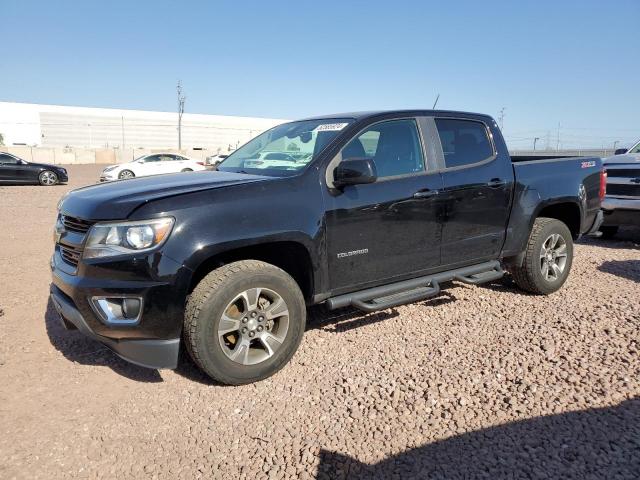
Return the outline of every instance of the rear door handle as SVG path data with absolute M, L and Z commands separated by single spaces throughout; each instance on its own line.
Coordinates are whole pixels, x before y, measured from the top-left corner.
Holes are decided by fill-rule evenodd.
M 495 179 L 491 179 L 487 184 L 487 186 L 491 188 L 495 188 L 500 187 L 506 185 L 506 181 L 499 178 L 493 178 Z
M 430 198 L 435 196 L 439 194 L 439 190 L 435 190 L 423 189 L 425 190 L 420 190 L 413 194 L 413 198 L 419 199 L 424 198 Z

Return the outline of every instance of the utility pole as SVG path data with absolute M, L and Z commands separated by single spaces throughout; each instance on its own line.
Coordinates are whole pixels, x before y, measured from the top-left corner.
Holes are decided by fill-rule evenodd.
M 617 144 L 620 142 L 617 140 L 613 142 L 613 148 L 614 154 L 617 146 Z
M 533 149 L 535 152 L 536 148 L 536 145 L 537 141 L 541 138 L 539 137 L 535 137 L 533 143 Z
M 125 147 L 125 137 L 124 120 L 124 116 L 121 116 L 121 127 L 122 139 L 122 143 L 121 148 L 124 149 Z
M 559 151 L 560 139 L 560 129 L 561 125 L 559 121 L 558 123 L 557 132 L 557 136 L 556 151 Z
M 182 93 L 182 88 L 181 81 L 178 81 L 177 86 L 178 111 L 178 148 L 180 151 L 182 147 L 181 142 L 181 136 L 182 118 L 184 111 L 184 106 L 186 98 Z
M 504 125 L 504 119 L 505 113 L 504 115 L 505 107 L 502 107 L 500 111 L 499 117 L 500 129 L 502 132 Z

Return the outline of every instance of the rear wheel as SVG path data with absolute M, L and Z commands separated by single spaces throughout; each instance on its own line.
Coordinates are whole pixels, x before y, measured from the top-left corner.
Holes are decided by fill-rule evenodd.
M 511 273 L 514 280 L 521 289 L 537 294 L 549 294 L 558 290 L 565 282 L 571 269 L 573 254 L 573 242 L 571 233 L 565 224 L 555 219 L 541 217 L 535 220 L 529 239 L 525 253 L 525 257 L 521 266 L 512 268 Z
M 121 171 L 119 175 L 118 176 L 119 179 L 123 180 L 128 179 L 135 178 L 135 174 L 130 170 L 126 169 L 122 171 Z
M 602 234 L 602 238 L 607 239 L 612 239 L 617 233 L 620 227 L 616 226 L 602 226 L 600 227 L 600 231 Z
M 39 174 L 39 181 L 40 185 L 47 186 L 52 186 L 57 184 L 59 180 L 56 173 L 48 170 L 45 170 Z
M 299 346 L 305 328 L 306 314 L 304 298 L 296 282 L 284 271 L 272 265 L 259 261 L 247 260 L 228 264 L 209 273 L 196 287 L 190 296 L 185 310 L 184 337 L 187 350 L 196 364 L 213 379 L 223 383 L 236 385 L 254 382 L 271 376 L 283 367 L 291 358 Z

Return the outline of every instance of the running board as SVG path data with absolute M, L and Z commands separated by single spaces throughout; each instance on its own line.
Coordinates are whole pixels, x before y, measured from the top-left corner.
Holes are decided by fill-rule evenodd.
M 373 288 L 329 298 L 326 303 L 329 310 L 351 306 L 368 313 L 422 300 L 436 296 L 441 292 L 440 283 L 455 280 L 465 283 L 474 285 L 499 279 L 505 274 L 498 261 L 488 261 L 480 264 L 448 271 Z

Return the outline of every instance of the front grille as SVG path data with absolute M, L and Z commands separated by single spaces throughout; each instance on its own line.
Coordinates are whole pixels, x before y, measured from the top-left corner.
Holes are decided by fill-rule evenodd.
M 70 216 L 62 215 L 61 220 L 63 224 L 67 230 L 82 233 L 86 233 L 90 228 L 94 222 L 84 220 Z
M 612 184 L 608 183 L 606 187 L 606 194 L 609 195 L 631 196 L 640 197 L 640 184 L 636 185 L 628 184 Z
M 60 253 L 64 261 L 70 264 L 75 267 L 77 267 L 82 254 L 82 248 L 76 248 L 66 245 L 60 245 Z
M 640 168 L 630 169 L 623 169 L 611 168 L 607 170 L 607 176 L 613 178 L 623 177 L 626 178 L 640 178 Z

